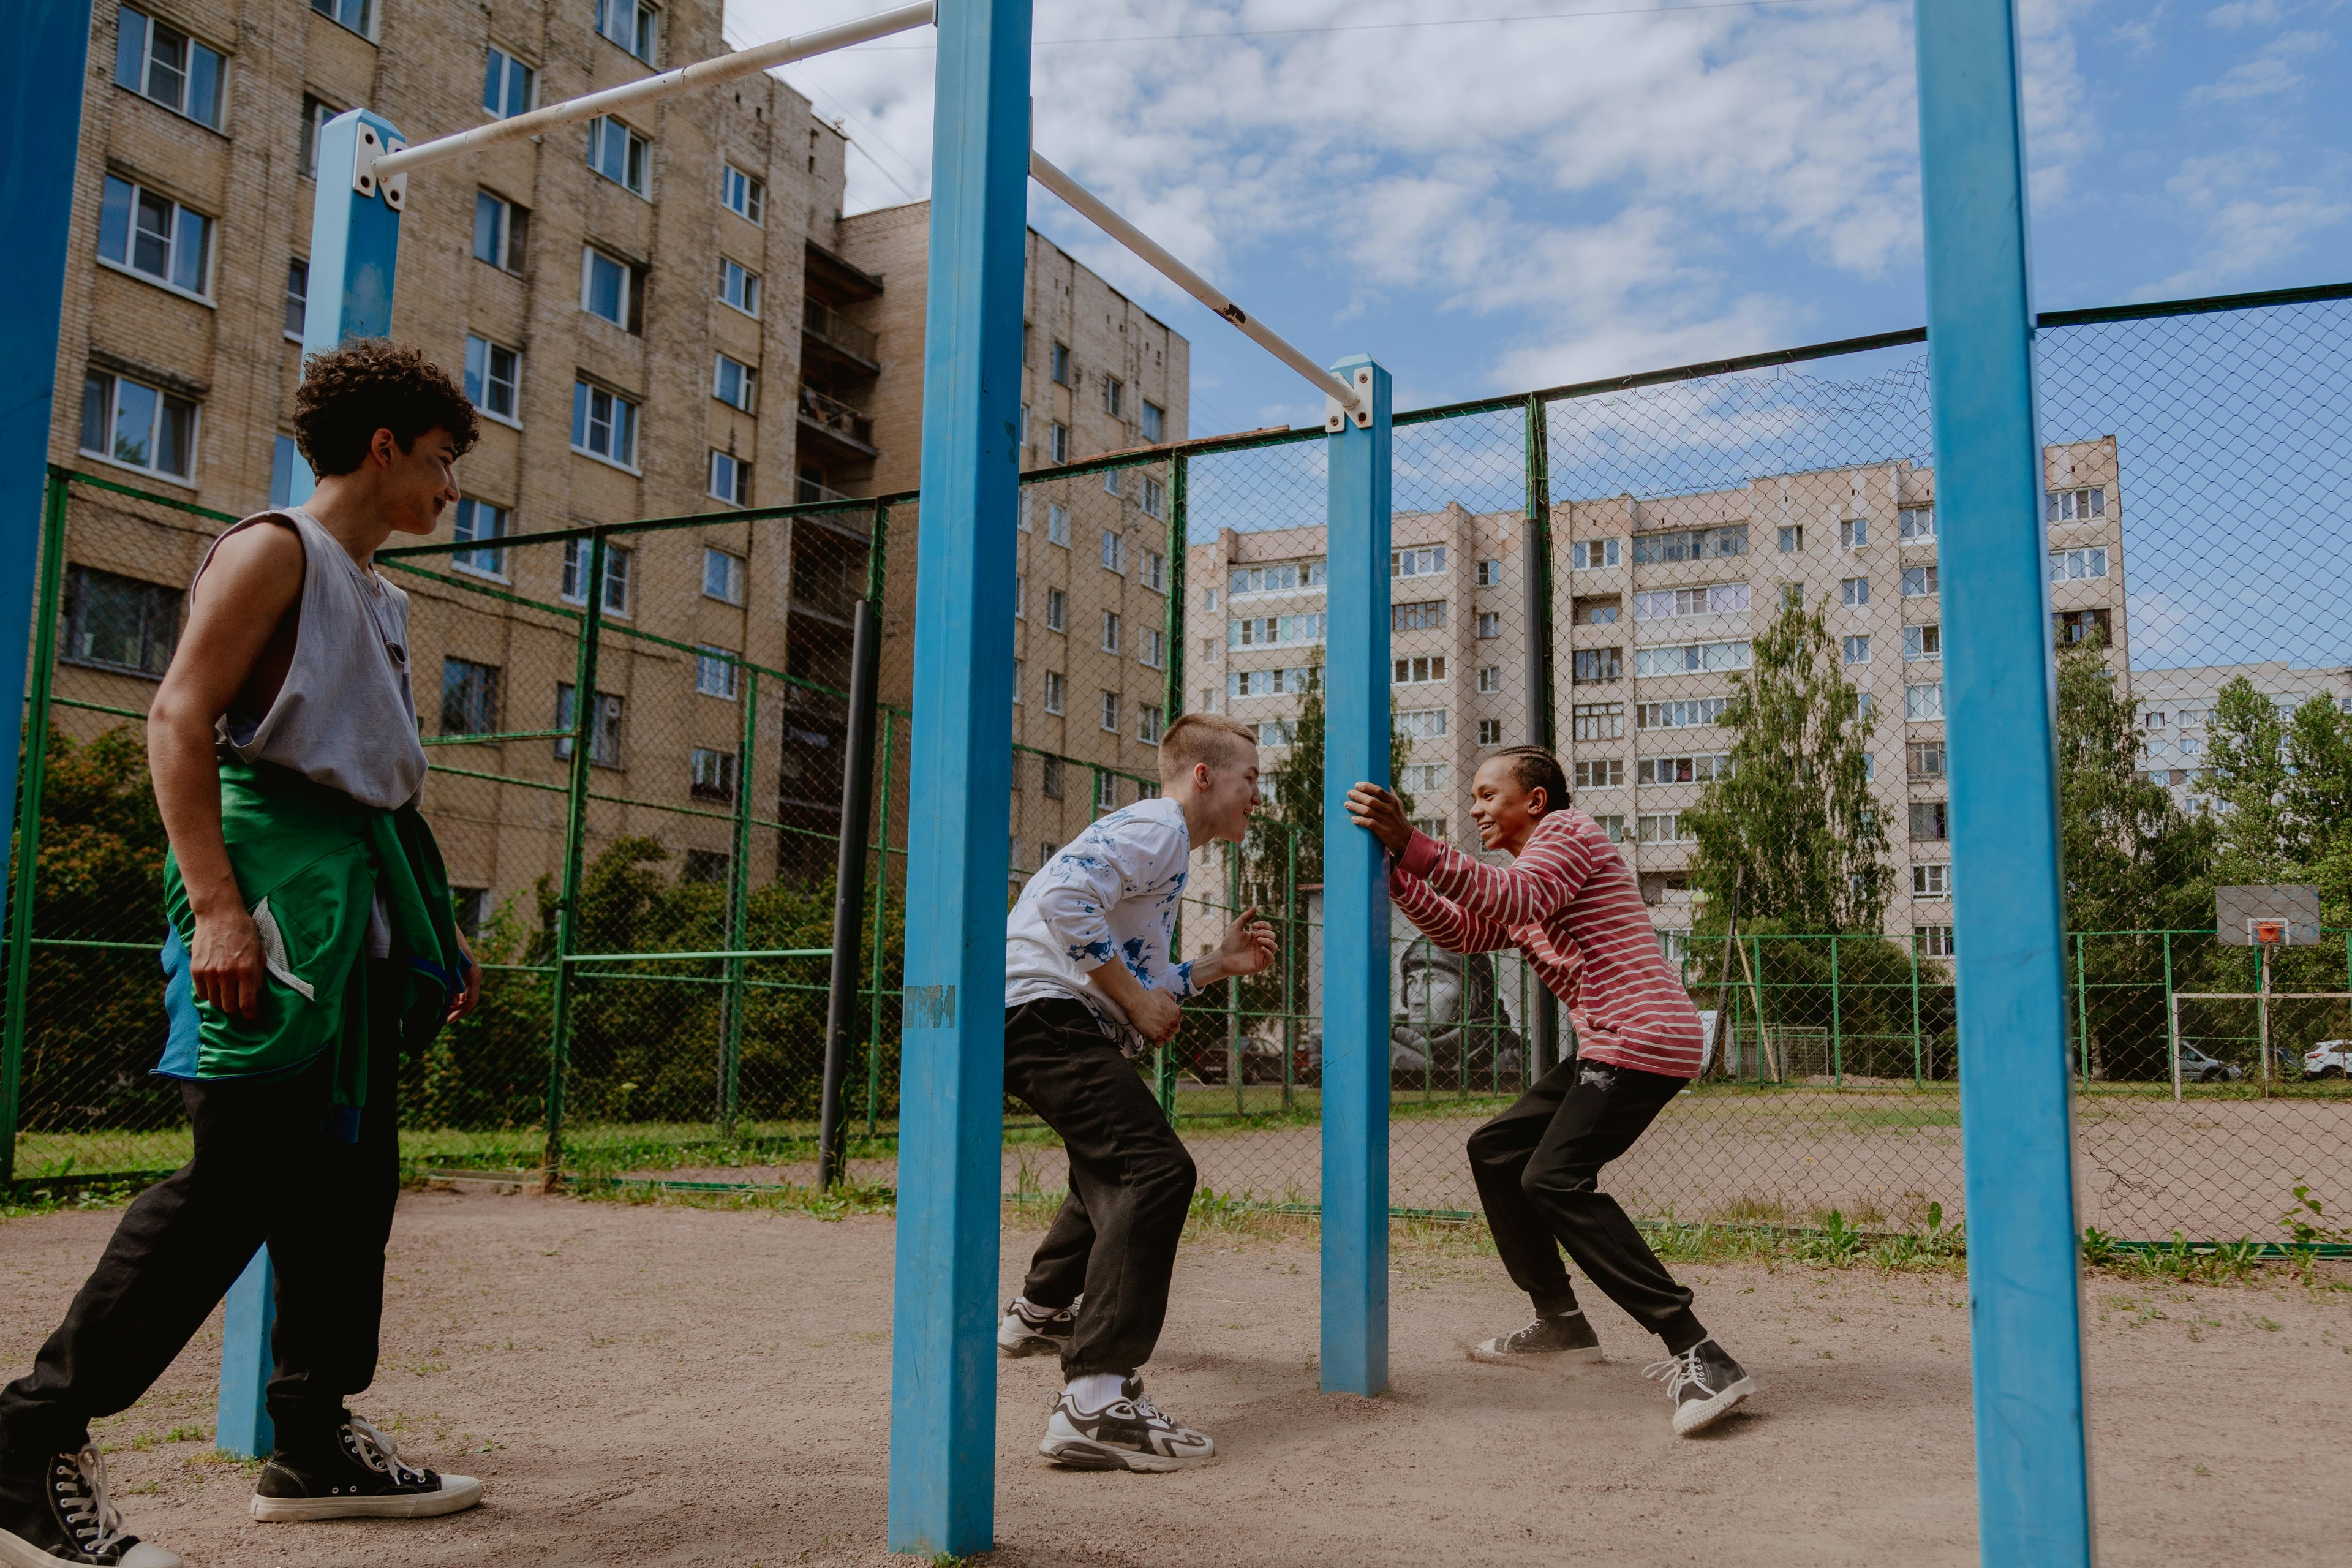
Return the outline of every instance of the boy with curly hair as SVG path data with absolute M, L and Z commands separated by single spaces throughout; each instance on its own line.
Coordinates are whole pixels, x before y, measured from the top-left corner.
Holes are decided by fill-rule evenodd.
M 297 400 L 297 439 L 319 480 L 309 502 L 246 518 L 215 540 L 190 587 L 188 620 L 147 721 L 151 771 L 170 847 L 164 868 L 166 1046 L 156 1073 L 178 1080 L 194 1135 L 192 1160 L 133 1203 L 29 1373 L 0 1390 L 0 1562 L 175 1568 L 181 1559 L 123 1531 L 88 1422 L 128 1408 L 173 1360 L 262 1245 L 278 1279 L 268 1405 L 276 1439 L 249 1510 L 260 1521 L 452 1513 L 479 1501 L 481 1483 L 407 1462 L 386 1435 L 343 1406 L 374 1374 L 387 1243 L 398 1186 L 395 1091 L 399 1059 L 474 1006 L 480 973 L 455 925 L 446 871 L 415 803 L 425 771 L 409 677 L 406 596 L 373 568 L 373 555 L 393 534 L 429 535 L 457 494 L 453 466 L 478 436 L 472 406 L 447 374 L 412 347 L 361 339 L 310 360 Z

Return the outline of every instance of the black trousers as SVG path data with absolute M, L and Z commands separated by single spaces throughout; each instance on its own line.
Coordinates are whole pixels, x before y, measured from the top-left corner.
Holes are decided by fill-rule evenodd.
M 1692 1293 L 1675 1281 L 1617 1202 L 1596 1186 L 1601 1166 L 1627 1151 L 1687 1080 L 1580 1059 L 1564 1063 L 1539 1079 L 1517 1102 L 1472 1133 L 1467 1149 L 1488 1224 L 1508 1272 L 1542 1314 L 1564 1313 L 1578 1305 L 1559 1248 L 1622 1310 L 1664 1340 L 1670 1354 L 1685 1352 L 1707 1336 L 1691 1310 Z
M 1085 1295 L 1062 1365 L 1066 1378 L 1093 1373 L 1132 1374 L 1150 1358 L 1163 1326 L 1175 1254 L 1196 1181 L 1197 1170 L 1143 1079 L 1083 1004 L 1046 999 L 1007 1011 L 1005 1085 L 1064 1140 L 1069 1163 L 1069 1193 L 1034 1258 L 1022 1293 L 1033 1305 L 1059 1309 Z
M 359 1142 L 342 1145 L 324 1135 L 332 1064 L 324 1058 L 298 1075 L 275 1080 L 187 1082 L 181 1087 L 195 1139 L 191 1163 L 130 1205 L 99 1263 L 26 1375 L 0 1390 L 0 1462 L 20 1468 L 86 1442 L 88 1421 L 123 1411 L 142 1396 L 184 1348 L 265 1241 L 276 1272 L 276 1317 L 267 1403 L 280 1449 L 307 1447 L 328 1437 L 349 1396 L 369 1386 L 375 1372 L 387 1241 L 399 1186 L 396 1098 L 398 1058 L 391 1030 L 377 1029 Z M 370 993 L 396 1016 L 401 976 L 389 967 L 371 976 Z

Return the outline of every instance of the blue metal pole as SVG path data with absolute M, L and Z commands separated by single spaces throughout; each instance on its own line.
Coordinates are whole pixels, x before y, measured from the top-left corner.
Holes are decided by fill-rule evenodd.
M 2045 563 L 2017 15 L 2012 0 L 1936 0 L 1916 8 L 1929 331 L 1956 890 L 1957 981 L 1981 1561 L 1990 1565 L 2088 1563 L 2093 1543 L 2082 1370 L 2054 731 L 2054 672 Z
M 266 1406 L 266 1389 L 272 1364 L 269 1344 L 275 1318 L 274 1281 L 269 1255 L 266 1247 L 257 1252 L 226 1296 L 223 1370 L 217 1403 L 215 1447 L 242 1458 L 267 1458 L 274 1449 L 274 1425 Z
M 970 1554 L 992 1547 L 996 1373 L 992 1331 L 999 1267 L 1003 1030 L 1004 853 L 1010 824 L 1013 621 L 1003 612 L 1013 591 L 1032 26 L 1030 0 L 942 0 L 939 7 L 932 197 L 927 301 L 908 842 L 887 1546 L 894 1552 Z
M 1370 835 L 1352 825 L 1344 807 L 1347 791 L 1360 780 L 1390 785 L 1390 686 L 1391 377 L 1379 364 L 1360 355 L 1334 364 L 1333 373 L 1352 382 L 1371 407 L 1368 426 L 1343 414 L 1326 443 L 1328 482 L 1324 837 L 1325 883 L 1325 1024 L 1323 1066 L 1320 1385 L 1324 1391 L 1378 1395 L 1388 1384 L 1389 905 L 1386 856 Z

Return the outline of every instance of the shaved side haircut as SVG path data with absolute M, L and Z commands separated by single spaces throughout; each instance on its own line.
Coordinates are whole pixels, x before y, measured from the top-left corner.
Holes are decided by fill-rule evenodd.
M 1160 742 L 1160 774 L 1163 781 L 1183 776 L 1196 763 L 1207 763 L 1213 769 L 1224 765 L 1232 757 L 1234 742 L 1248 746 L 1254 756 L 1256 746 L 1256 734 L 1253 728 L 1221 715 L 1196 712 L 1181 715 L 1167 731 Z

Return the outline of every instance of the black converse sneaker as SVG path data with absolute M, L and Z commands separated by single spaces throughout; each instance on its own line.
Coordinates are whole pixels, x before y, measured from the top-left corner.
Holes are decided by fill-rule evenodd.
M 181 1557 L 123 1531 L 120 1515 L 109 1497 L 109 1480 L 103 1457 L 94 1444 L 86 1444 L 77 1452 L 52 1454 L 36 1472 L 0 1473 L 0 1563 L 11 1568 L 58 1568 L 61 1564 L 104 1565 L 108 1568 L 183 1568 Z
M 1019 1298 L 1006 1307 L 997 1336 L 1000 1356 L 1008 1359 L 1042 1355 L 1059 1355 L 1072 1341 L 1077 1303 L 1060 1310 L 1036 1308 Z
M 1644 1377 L 1664 1377 L 1667 1395 L 1674 1404 L 1673 1426 L 1677 1436 L 1692 1434 L 1716 1422 L 1757 1391 L 1754 1383 L 1743 1368 L 1710 1337 L 1687 1352 L 1643 1368 Z
M 1540 1316 L 1533 1323 L 1510 1334 L 1490 1339 L 1467 1347 L 1468 1358 L 1480 1363 L 1538 1369 L 1556 1369 L 1600 1362 L 1603 1357 L 1596 1336 L 1580 1309 L 1564 1314 Z
M 1167 1472 L 1200 1464 L 1214 1457 L 1214 1443 L 1207 1435 L 1178 1425 L 1143 1396 L 1140 1378 L 1130 1375 L 1124 1382 L 1122 1394 L 1099 1412 L 1080 1411 L 1066 1388 L 1057 1400 L 1038 1451 L 1050 1460 L 1071 1468 L 1092 1470 L 1124 1469 L 1139 1472 Z
M 403 1460 L 392 1437 L 346 1411 L 329 1445 L 296 1450 L 278 1449 L 265 1466 L 249 1505 L 252 1517 L 261 1521 L 310 1521 L 353 1517 L 418 1518 L 454 1513 L 479 1503 L 483 1491 L 481 1481 L 467 1476 L 444 1476 Z

